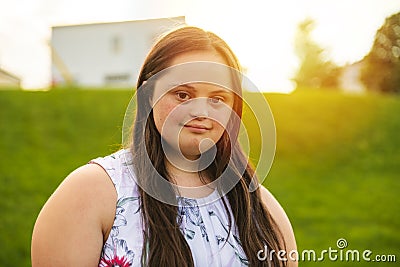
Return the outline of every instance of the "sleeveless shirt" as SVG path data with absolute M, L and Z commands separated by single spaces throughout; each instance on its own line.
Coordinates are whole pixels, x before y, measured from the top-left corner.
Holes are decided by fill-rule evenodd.
M 196 267 L 221 266 L 248 266 L 248 261 L 240 243 L 237 228 L 232 218 L 232 227 L 229 233 L 229 226 L 228 215 L 217 190 L 204 198 L 189 198 L 177 196 L 178 204 L 178 214 L 180 225 L 180 229 L 191 250 L 193 260 Z M 140 196 L 133 169 L 132 155 L 129 150 L 121 150 L 107 156 L 94 159 L 90 162 L 100 165 L 106 172 L 114 184 L 117 195 L 116 211 L 114 222 L 108 237 L 102 249 L 99 267 L 118 266 L 122 267 L 135 266 L 141 266 L 144 227 L 141 212 Z M 226 203 L 229 203 L 224 195 Z

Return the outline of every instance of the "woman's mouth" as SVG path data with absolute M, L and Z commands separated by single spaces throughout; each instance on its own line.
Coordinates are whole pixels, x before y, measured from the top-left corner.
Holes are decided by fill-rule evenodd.
M 210 130 L 211 128 L 205 125 L 199 124 L 187 124 L 183 126 L 185 127 L 185 128 L 194 133 L 204 133 Z

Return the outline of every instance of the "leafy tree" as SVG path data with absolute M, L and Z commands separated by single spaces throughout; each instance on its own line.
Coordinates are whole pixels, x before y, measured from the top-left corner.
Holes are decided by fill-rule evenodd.
M 374 91 L 400 93 L 400 12 L 387 18 L 386 19 L 382 27 L 377 31 L 372 48 L 363 61 L 364 66 L 361 72 L 361 79 L 368 89 Z
M 341 70 L 332 62 L 326 59 L 326 51 L 322 48 L 312 39 L 311 34 L 315 27 L 315 22 L 311 19 L 306 19 L 298 25 L 295 41 L 295 52 L 300 61 L 300 66 L 293 80 L 297 83 L 297 88 L 337 88 L 338 80 L 337 78 Z

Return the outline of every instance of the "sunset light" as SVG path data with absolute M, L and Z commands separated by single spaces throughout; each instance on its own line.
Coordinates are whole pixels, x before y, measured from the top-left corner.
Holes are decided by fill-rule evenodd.
M 400 0 L 19 0 L 0 0 L 0 219 L 0 266 L 121 266 L 186 266 L 190 267 L 219 266 L 329 267 L 348 266 L 393 267 L 399 261 L 400 235 L 399 177 L 400 171 Z
M 0 12 L 0 66 L 22 78 L 22 87 L 27 88 L 36 88 L 47 87 L 50 82 L 50 50 L 47 45 L 51 35 L 50 26 L 100 22 L 108 22 L 167 17 L 184 16 L 189 25 L 199 26 L 216 33 L 225 39 L 237 54 L 249 78 L 263 91 L 290 92 L 295 87 L 291 80 L 299 63 L 294 53 L 293 45 L 296 27 L 300 21 L 310 17 L 317 23 L 313 36 L 326 52 L 327 58 L 340 65 L 357 61 L 363 58 L 369 52 L 376 31 L 383 23 L 386 17 L 400 10 L 400 1 L 362 0 L 345 1 L 341 0 L 288 0 L 271 2 L 267 1 L 233 1 L 221 0 L 185 1 L 181 0 L 163 1 L 154 0 L 150 1 L 129 0 L 109 1 L 105 0 L 99 1 L 69 1 L 63 0 L 51 1 L 45 0 L 25 1 L 28 6 L 21 8 L 21 1 L 11 1 L 3 0 Z

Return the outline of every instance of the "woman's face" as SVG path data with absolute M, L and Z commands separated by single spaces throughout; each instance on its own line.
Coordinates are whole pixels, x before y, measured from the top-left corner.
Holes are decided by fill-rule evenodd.
M 234 101 L 234 93 L 229 89 L 215 84 L 203 82 L 191 82 L 182 84 L 178 83 L 165 90 L 163 86 L 155 86 L 153 100 L 153 116 L 156 127 L 167 144 L 176 152 L 180 151 L 185 157 L 192 160 L 198 158 L 202 152 L 204 152 L 211 148 L 221 138 L 231 114 Z M 185 63 L 200 61 L 212 62 L 227 65 L 225 61 L 218 53 L 210 51 L 198 51 L 181 54 L 175 57 L 169 66 Z M 170 81 L 172 77 L 168 77 Z

